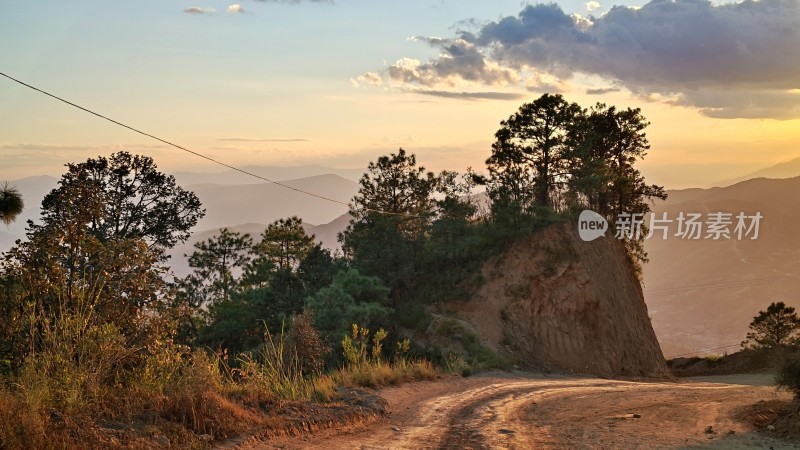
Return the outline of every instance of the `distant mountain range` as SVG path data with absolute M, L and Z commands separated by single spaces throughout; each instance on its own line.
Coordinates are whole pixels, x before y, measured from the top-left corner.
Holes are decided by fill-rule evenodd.
M 800 157 L 755 171 L 746 175 L 721 181 L 714 184 L 717 186 L 729 186 L 744 181 L 756 178 L 771 178 L 775 179 L 796 177 L 800 175 Z
M 220 229 L 216 228 L 194 233 L 188 241 L 175 247 L 169 252 L 170 258 L 169 263 L 176 277 L 184 277 L 191 272 L 186 255 L 192 255 L 195 243 L 204 241 L 217 235 Z M 337 239 L 337 234 L 345 229 L 351 218 L 350 214 L 344 214 L 329 223 L 320 225 L 304 224 L 307 234 L 314 235 L 317 242 L 334 253 L 340 248 Z M 261 239 L 261 234 L 266 228 L 266 223 L 248 223 L 240 225 L 225 227 L 232 231 L 250 235 L 255 243 Z
M 701 213 L 704 221 L 709 219 L 708 213 L 725 212 L 733 214 L 731 230 L 735 229 L 737 213 L 762 214 L 758 239 L 705 239 L 706 229 L 701 239 L 693 240 L 676 237 L 677 226 L 674 222 L 666 241 L 657 235 L 645 242 L 651 260 L 644 268 L 645 297 L 654 327 L 667 357 L 704 349 L 712 353 L 732 352 L 745 337 L 749 323 L 759 310 L 764 310 L 772 302 L 782 301 L 791 306 L 800 307 L 800 216 L 800 177 L 786 179 L 752 179 L 721 188 L 669 191 L 669 198 L 653 206 L 657 217 L 666 212 L 668 219 L 677 219 L 679 213 Z
M 14 243 L 17 238 L 16 236 L 6 231 L 0 231 L 0 249 L 8 249 L 12 247 Z
M 201 184 L 187 186 L 187 189 L 193 191 L 198 197 L 206 210 L 206 216 L 197 224 L 196 229 L 204 230 L 246 223 L 265 223 L 294 215 L 300 216 L 303 220 L 313 224 L 327 223 L 347 212 L 347 204 L 358 191 L 358 183 L 336 175 L 320 175 L 303 179 L 283 181 L 280 183 L 298 190 L 294 190 L 271 183 L 238 185 Z M 335 202 L 324 199 L 316 196 L 322 196 Z M 318 195 L 313 196 L 300 191 Z
M 195 233 L 251 223 L 266 224 L 278 219 L 297 215 L 310 224 L 326 224 L 339 218 L 349 210 L 346 205 L 357 192 L 358 184 L 351 179 L 335 174 L 320 174 L 298 179 L 289 179 L 272 175 L 282 183 L 296 190 L 270 183 L 262 182 L 238 173 L 238 179 L 246 179 L 250 183 L 222 184 L 212 183 L 208 181 L 223 179 L 225 175 L 216 178 L 211 174 L 183 174 L 183 180 L 203 180 L 203 183 L 189 185 L 179 181 L 179 185 L 195 193 L 201 201 L 207 215 L 195 226 Z M 22 194 L 26 205 L 25 209 L 16 221 L 7 227 L 0 225 L 0 253 L 9 250 L 16 239 L 24 239 L 27 220 L 39 220 L 41 202 L 45 195 L 57 186 L 59 179 L 49 176 L 38 176 L 11 181 Z M 305 173 L 313 169 L 311 165 L 297 168 L 282 168 L 286 174 Z M 303 191 L 338 201 L 332 202 L 299 191 Z M 335 236 L 326 235 L 326 241 L 335 241 Z M 318 170 L 329 170 L 318 166 Z M 323 230 L 318 233 L 323 236 Z
M 243 166 L 241 170 L 275 181 L 314 177 L 321 175 L 336 175 L 354 181 L 358 181 L 363 173 L 364 169 L 339 169 L 315 165 L 289 167 L 271 166 Z M 241 172 L 232 170 L 228 170 L 220 172 L 195 172 L 181 171 L 172 173 L 179 185 L 186 186 L 201 184 L 224 184 L 233 185 L 261 183 L 258 179 L 247 175 Z
M 58 185 L 58 179 L 50 176 L 36 176 L 12 181 L 11 184 L 17 188 L 22 195 L 25 206 L 22 213 L 18 217 L 16 221 L 7 226 L 0 224 L 0 252 L 4 252 L 11 248 L 17 239 L 21 239 L 25 237 L 25 230 L 28 220 L 38 220 L 41 210 L 40 206 L 43 199 L 48 193 Z

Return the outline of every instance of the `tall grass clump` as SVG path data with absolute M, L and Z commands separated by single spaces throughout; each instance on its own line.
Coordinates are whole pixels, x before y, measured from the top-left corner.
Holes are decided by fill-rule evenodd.
M 404 382 L 419 380 L 429 380 L 437 378 L 441 373 L 428 361 L 412 359 L 408 357 L 410 346 L 410 341 L 405 339 L 398 342 L 393 361 L 386 361 L 383 356 L 383 343 L 388 334 L 383 328 L 378 329 L 370 340 L 370 330 L 353 324 L 351 336 L 345 336 L 342 342 L 342 349 L 345 362 L 343 366 L 335 376 L 340 383 L 346 386 L 354 386 L 373 387 L 400 384 Z
M 270 392 L 280 399 L 291 400 L 308 400 L 313 394 L 313 384 L 304 374 L 303 368 L 297 351 L 288 347 L 283 328 L 279 336 L 273 337 L 269 330 L 265 330 L 264 343 L 255 355 L 243 355 L 239 357 L 240 368 L 234 371 L 241 380 L 262 391 Z
M 174 327 L 165 322 L 165 317 L 149 311 L 135 316 L 136 331 L 124 334 L 115 324 L 104 321 L 97 312 L 102 290 L 88 284 L 61 291 L 47 314 L 35 301 L 26 306 L 25 319 L 28 352 L 23 357 L 17 371 L 0 378 L 0 449 L 46 448 L 97 448 L 107 446 L 126 446 L 132 448 L 152 448 L 148 439 L 161 432 L 171 436 L 162 438 L 181 448 L 203 447 L 206 440 L 232 436 L 260 423 L 263 417 L 237 400 L 233 393 L 237 383 L 223 370 L 218 357 L 205 351 L 176 344 L 172 339 Z M 114 424 L 111 428 L 99 427 L 98 423 Z M 161 430 L 148 434 L 145 429 Z
M 321 361 L 327 349 L 312 326 L 311 317 L 295 317 L 291 332 L 265 333 L 263 343 L 252 352 L 235 356 L 230 365 L 226 355 L 189 347 L 175 342 L 177 326 L 168 313 L 144 310 L 137 313 L 127 331 L 103 318 L 98 309 L 103 300 L 101 290 L 87 284 L 63 291 L 47 312 L 34 301 L 24 311 L 28 352 L 21 356 L 16 372 L 0 377 L 0 449 L 153 448 L 157 446 L 177 448 L 207 448 L 211 441 L 235 436 L 270 422 L 269 411 L 281 403 L 314 400 L 328 402 L 339 398 L 338 385 L 377 386 L 436 377 L 438 373 L 429 362 L 408 359 L 409 340 L 400 341 L 391 361 L 383 356 L 387 333 L 381 328 L 371 336 L 368 329 L 354 326 L 352 334 L 343 340 L 344 367 L 330 375 L 323 374 Z
M 125 339 L 114 324 L 97 322 L 94 318 L 96 299 L 90 291 L 79 289 L 72 302 L 67 302 L 63 296 L 59 298 L 58 313 L 54 316 L 37 315 L 32 317 L 29 351 L 15 383 L 28 399 L 36 403 L 45 402 L 65 413 L 86 409 L 101 410 L 106 406 L 112 389 L 121 382 L 123 369 L 135 356 L 136 350 L 126 346 Z

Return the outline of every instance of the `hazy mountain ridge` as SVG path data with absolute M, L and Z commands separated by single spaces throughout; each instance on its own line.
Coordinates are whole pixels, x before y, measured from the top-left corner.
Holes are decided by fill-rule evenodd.
M 771 178 L 775 179 L 786 178 L 792 178 L 800 175 L 800 157 L 798 157 L 769 167 L 763 168 L 753 172 L 737 177 L 720 181 L 715 185 L 722 186 L 727 186 L 751 179 L 760 178 Z
M 191 255 L 194 250 L 194 244 L 216 236 L 219 232 L 220 228 L 195 232 L 185 243 L 178 245 L 168 252 L 170 256 L 169 265 L 172 269 L 175 276 L 184 277 L 191 272 L 186 255 Z M 303 224 L 307 234 L 315 236 L 315 240 L 325 248 L 333 252 L 339 251 L 339 245 L 336 234 L 345 229 L 351 218 L 350 214 L 345 214 L 326 224 L 316 225 L 305 223 Z M 268 223 L 248 223 L 233 226 L 225 227 L 231 231 L 250 235 L 254 242 L 258 242 L 261 238 L 261 234 L 267 227 Z
M 0 252 L 3 252 L 11 248 L 17 239 L 24 239 L 28 220 L 38 221 L 41 211 L 41 202 L 48 193 L 58 186 L 59 179 L 54 177 L 44 175 L 22 178 L 9 183 L 17 188 L 22 195 L 25 206 L 22 212 L 17 219 L 0 232 Z
M 271 183 L 236 185 L 203 184 L 186 186 L 196 194 L 206 209 L 206 216 L 197 224 L 196 229 L 205 230 L 246 223 L 268 223 L 278 219 L 296 215 L 310 223 L 328 223 L 348 211 L 346 204 L 357 192 L 357 183 L 335 175 L 321 175 L 312 177 L 281 182 L 287 186 L 336 201 L 334 202 Z
M 12 247 L 17 238 L 16 236 L 6 231 L 0 231 L 0 252 L 3 249 L 7 249 Z
M 238 224 L 257 223 L 266 224 L 281 218 L 297 216 L 310 223 L 325 224 L 335 220 L 347 212 L 346 203 L 355 195 L 358 186 L 356 182 L 335 174 L 317 174 L 309 177 L 282 181 L 281 183 L 296 189 L 332 199 L 342 203 L 333 202 L 271 183 L 237 184 L 229 185 L 206 182 L 194 185 L 179 184 L 197 195 L 206 210 L 206 215 L 193 230 L 211 230 Z M 26 205 L 23 212 L 16 221 L 0 232 L 0 252 L 9 250 L 16 239 L 24 239 L 28 220 L 36 221 L 40 218 L 42 198 L 58 185 L 59 178 L 47 176 L 35 176 L 12 181 L 22 194 Z M 330 233 L 319 232 L 326 237 L 326 242 L 331 240 Z M 287 173 L 292 173 L 292 168 L 286 168 Z
M 671 191 L 668 200 L 654 204 L 654 212 L 659 215 L 666 212 L 669 219 L 676 219 L 679 213 L 699 213 L 728 212 L 734 217 L 741 212 L 750 215 L 762 213 L 758 239 L 723 239 L 715 241 L 710 239 L 684 240 L 674 236 L 676 229 L 672 228 L 668 239 L 652 238 L 645 243 L 651 261 L 644 267 L 645 296 L 656 332 L 666 355 L 670 356 L 705 349 L 718 353 L 737 350 L 735 344 L 744 339 L 750 319 L 772 302 L 782 301 L 792 306 L 800 307 L 800 299 L 796 294 L 800 286 L 800 233 L 796 232 L 800 219 L 800 195 L 800 177 L 785 179 L 752 179 L 721 188 Z
M 288 167 L 274 166 L 251 166 L 241 167 L 245 171 L 275 181 L 291 180 L 311 177 L 326 174 L 336 175 L 352 181 L 357 181 L 363 173 L 364 169 L 340 169 L 316 165 L 309 165 Z M 230 185 L 243 184 L 259 184 L 265 182 L 236 170 L 226 170 L 219 172 L 202 172 L 180 171 L 172 173 L 178 183 L 184 186 L 196 184 L 226 184 Z

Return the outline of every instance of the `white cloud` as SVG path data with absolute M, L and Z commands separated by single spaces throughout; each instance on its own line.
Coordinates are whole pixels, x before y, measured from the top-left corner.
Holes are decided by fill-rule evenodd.
M 585 4 L 586 9 L 588 12 L 592 12 L 602 7 L 600 3 L 594 0 L 590 1 Z
M 535 71 L 525 80 L 525 87 L 527 91 L 539 93 L 559 93 L 568 91 L 572 88 L 569 80 L 563 79 L 546 72 L 540 72 Z
M 185 14 L 186 13 L 193 14 L 212 14 L 216 12 L 217 11 L 213 8 L 207 7 L 200 7 L 195 6 L 184 9 Z
M 227 8 L 227 12 L 231 14 L 240 14 L 245 13 L 245 11 L 243 7 L 239 4 L 232 4 Z
M 395 85 L 410 84 L 415 84 L 427 87 L 449 88 L 471 84 L 498 86 L 513 85 L 519 81 L 519 75 L 516 70 L 505 67 L 487 58 L 479 47 L 463 39 L 443 40 L 439 38 L 415 38 L 411 39 L 427 42 L 432 45 L 441 44 L 441 53 L 437 59 L 424 63 L 417 59 L 411 58 L 402 58 L 387 67 L 384 72 L 389 82 Z M 373 84 L 383 84 L 380 74 L 369 72 L 359 76 L 356 80 L 369 81 Z
M 290 4 L 313 3 L 325 3 L 332 4 L 335 2 L 332 0 L 255 0 L 264 3 L 275 3 Z
M 451 40 L 445 38 L 433 36 L 427 37 L 429 36 L 412 36 L 406 39 L 410 41 L 423 42 L 428 44 L 432 46 L 437 46 L 446 44 L 451 42 Z
M 367 72 L 362 74 L 355 78 L 356 79 L 351 80 L 356 87 L 363 85 L 370 85 L 379 86 L 383 85 L 383 78 L 378 73 L 374 72 Z

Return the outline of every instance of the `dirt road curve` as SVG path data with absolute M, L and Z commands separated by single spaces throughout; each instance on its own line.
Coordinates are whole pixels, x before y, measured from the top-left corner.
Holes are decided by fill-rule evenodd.
M 514 376 L 494 374 L 463 379 L 450 378 L 434 382 L 417 383 L 382 390 L 379 394 L 389 401 L 391 416 L 360 430 L 340 430 L 309 436 L 260 443 L 255 449 L 438 449 L 648 449 L 671 448 L 734 449 L 772 449 L 800 448 L 800 444 L 780 440 L 754 430 L 752 425 L 737 419 L 742 408 L 763 400 L 788 399 L 788 395 L 770 387 L 704 382 L 639 383 L 598 379 L 540 375 Z

